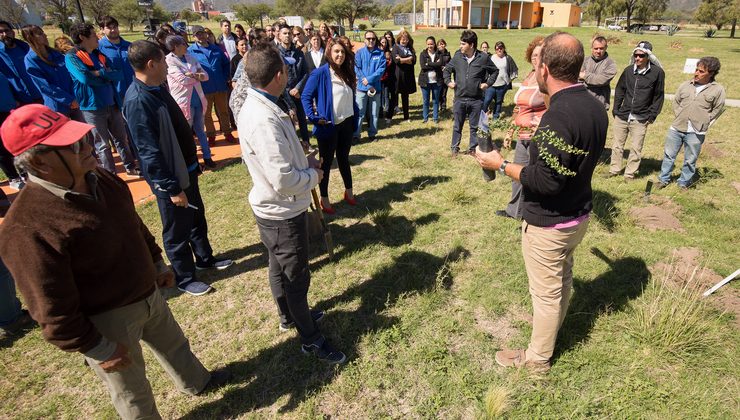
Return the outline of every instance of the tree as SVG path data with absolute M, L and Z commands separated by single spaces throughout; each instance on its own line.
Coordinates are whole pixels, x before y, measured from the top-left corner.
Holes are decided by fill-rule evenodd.
M 331 21 L 339 21 L 346 18 L 350 27 L 354 27 L 354 23 L 357 18 L 377 13 L 378 7 L 374 0 L 322 0 L 318 9 L 318 15 L 321 19 Z
M 107 15 L 111 15 L 111 11 L 113 6 L 114 0 L 81 0 L 81 4 L 84 12 L 87 17 L 93 19 L 96 24 L 100 21 L 102 17 Z
M 181 11 L 179 15 L 179 19 L 185 20 L 189 22 L 193 22 L 201 20 L 201 15 L 191 10 L 186 8 Z
M 736 9 L 736 1 L 730 0 L 703 0 L 695 12 L 694 17 L 699 22 L 716 26 L 717 30 L 721 30 L 724 25 L 731 23 L 733 19 L 736 19 L 735 13 Z
M 136 0 L 118 0 L 111 10 L 111 14 L 116 17 L 116 19 L 129 26 L 129 32 L 133 31 L 134 24 L 138 23 L 144 18 L 144 12 L 138 5 Z
M 635 10 L 635 19 L 644 23 L 646 23 L 652 19 L 660 17 L 667 7 L 668 0 L 640 0 Z
M 597 22 L 597 27 L 601 26 L 602 16 L 607 13 L 607 9 L 610 2 L 609 0 L 591 0 L 585 9 L 585 13 L 592 18 L 595 18 Z
M 63 0 L 37 0 L 36 3 L 40 9 L 46 12 L 48 18 L 57 24 L 65 34 L 68 33 L 71 24 L 70 19 L 76 12 L 73 1 Z
M 249 26 L 254 27 L 256 26 L 257 22 L 261 22 L 262 18 L 268 16 L 272 13 L 272 9 L 267 4 L 259 3 L 258 4 L 244 5 L 242 4 L 232 5 L 232 9 L 239 20 L 245 21 Z
M 319 0 L 277 0 L 275 6 L 275 11 L 281 15 L 292 15 L 305 17 L 309 18 L 317 16 L 317 9 L 319 4 Z
M 21 0 L 17 2 L 14 0 L 0 0 L 0 16 L 12 24 L 21 26 L 26 23 L 23 17 L 26 7 L 30 0 Z

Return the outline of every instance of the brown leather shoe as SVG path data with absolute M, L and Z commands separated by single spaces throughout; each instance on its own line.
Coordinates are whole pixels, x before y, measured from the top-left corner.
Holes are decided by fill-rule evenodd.
M 519 368 L 524 367 L 533 372 L 540 373 L 547 373 L 550 369 L 551 366 L 549 361 L 527 361 L 526 358 L 524 349 L 515 349 L 511 350 L 503 350 L 496 352 L 495 359 L 498 364 L 504 367 L 515 367 Z

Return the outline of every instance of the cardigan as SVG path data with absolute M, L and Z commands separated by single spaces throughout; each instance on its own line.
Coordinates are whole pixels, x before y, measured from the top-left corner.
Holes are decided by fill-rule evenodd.
M 335 129 L 333 118 L 333 102 L 332 85 L 329 64 L 325 64 L 311 73 L 304 87 L 301 97 L 301 101 L 308 120 L 314 125 L 313 134 L 320 140 L 324 139 L 330 136 L 334 133 Z M 354 114 L 353 127 L 356 127 L 359 119 L 359 109 L 356 102 L 356 95 L 353 91 L 353 106 Z M 319 125 L 318 121 L 322 119 L 330 123 L 323 125 Z M 314 110 L 314 101 L 316 101 L 315 113 Z

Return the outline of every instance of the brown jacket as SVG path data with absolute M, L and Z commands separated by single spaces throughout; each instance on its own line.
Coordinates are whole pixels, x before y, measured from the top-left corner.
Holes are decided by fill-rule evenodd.
M 583 80 L 588 90 L 598 99 L 604 104 L 606 109 L 609 110 L 611 92 L 610 83 L 617 73 L 617 68 L 615 63 L 608 55 L 598 62 L 591 56 L 585 58 L 581 69 L 585 74 Z
M 127 184 L 105 170 L 97 169 L 96 198 L 67 194 L 63 199 L 36 182 L 29 182 L 17 198 L 0 228 L 0 255 L 12 274 L 33 318 L 41 325 L 43 335 L 46 340 L 66 351 L 87 352 L 100 342 L 101 335 L 87 317 L 140 301 L 154 292 L 157 273 L 154 262 L 161 260 L 161 251 L 152 235 L 137 214 Z
M 675 116 L 672 127 L 679 131 L 685 132 L 688 131 L 688 121 L 697 132 L 707 132 L 710 122 L 718 118 L 724 106 L 726 94 L 723 86 L 715 82 L 709 83 L 707 87 L 697 94 L 693 80 L 681 84 L 674 98 L 673 105 L 673 109 Z

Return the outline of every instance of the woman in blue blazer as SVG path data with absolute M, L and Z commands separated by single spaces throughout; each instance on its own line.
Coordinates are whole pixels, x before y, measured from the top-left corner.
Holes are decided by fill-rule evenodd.
M 41 93 L 45 105 L 51 109 L 79 121 L 84 121 L 74 94 L 72 79 L 66 67 L 64 55 L 49 46 L 48 38 L 41 27 L 34 25 L 27 25 L 22 28 L 21 33 L 23 37 L 28 43 L 30 48 L 24 60 L 27 71 L 33 82 Z
M 321 66 L 311 73 L 304 87 L 301 97 L 302 103 L 307 117 L 314 125 L 313 133 L 317 138 L 324 176 L 319 185 L 320 189 L 322 211 L 327 214 L 334 214 L 335 212 L 328 198 L 328 189 L 329 175 L 335 152 L 339 170 L 345 185 L 344 201 L 353 206 L 357 204 L 353 194 L 351 170 L 349 160 L 353 132 L 358 120 L 359 112 L 355 99 L 354 87 L 356 82 L 356 77 L 351 58 L 352 51 L 341 43 L 330 41 L 326 48 L 327 63 Z

